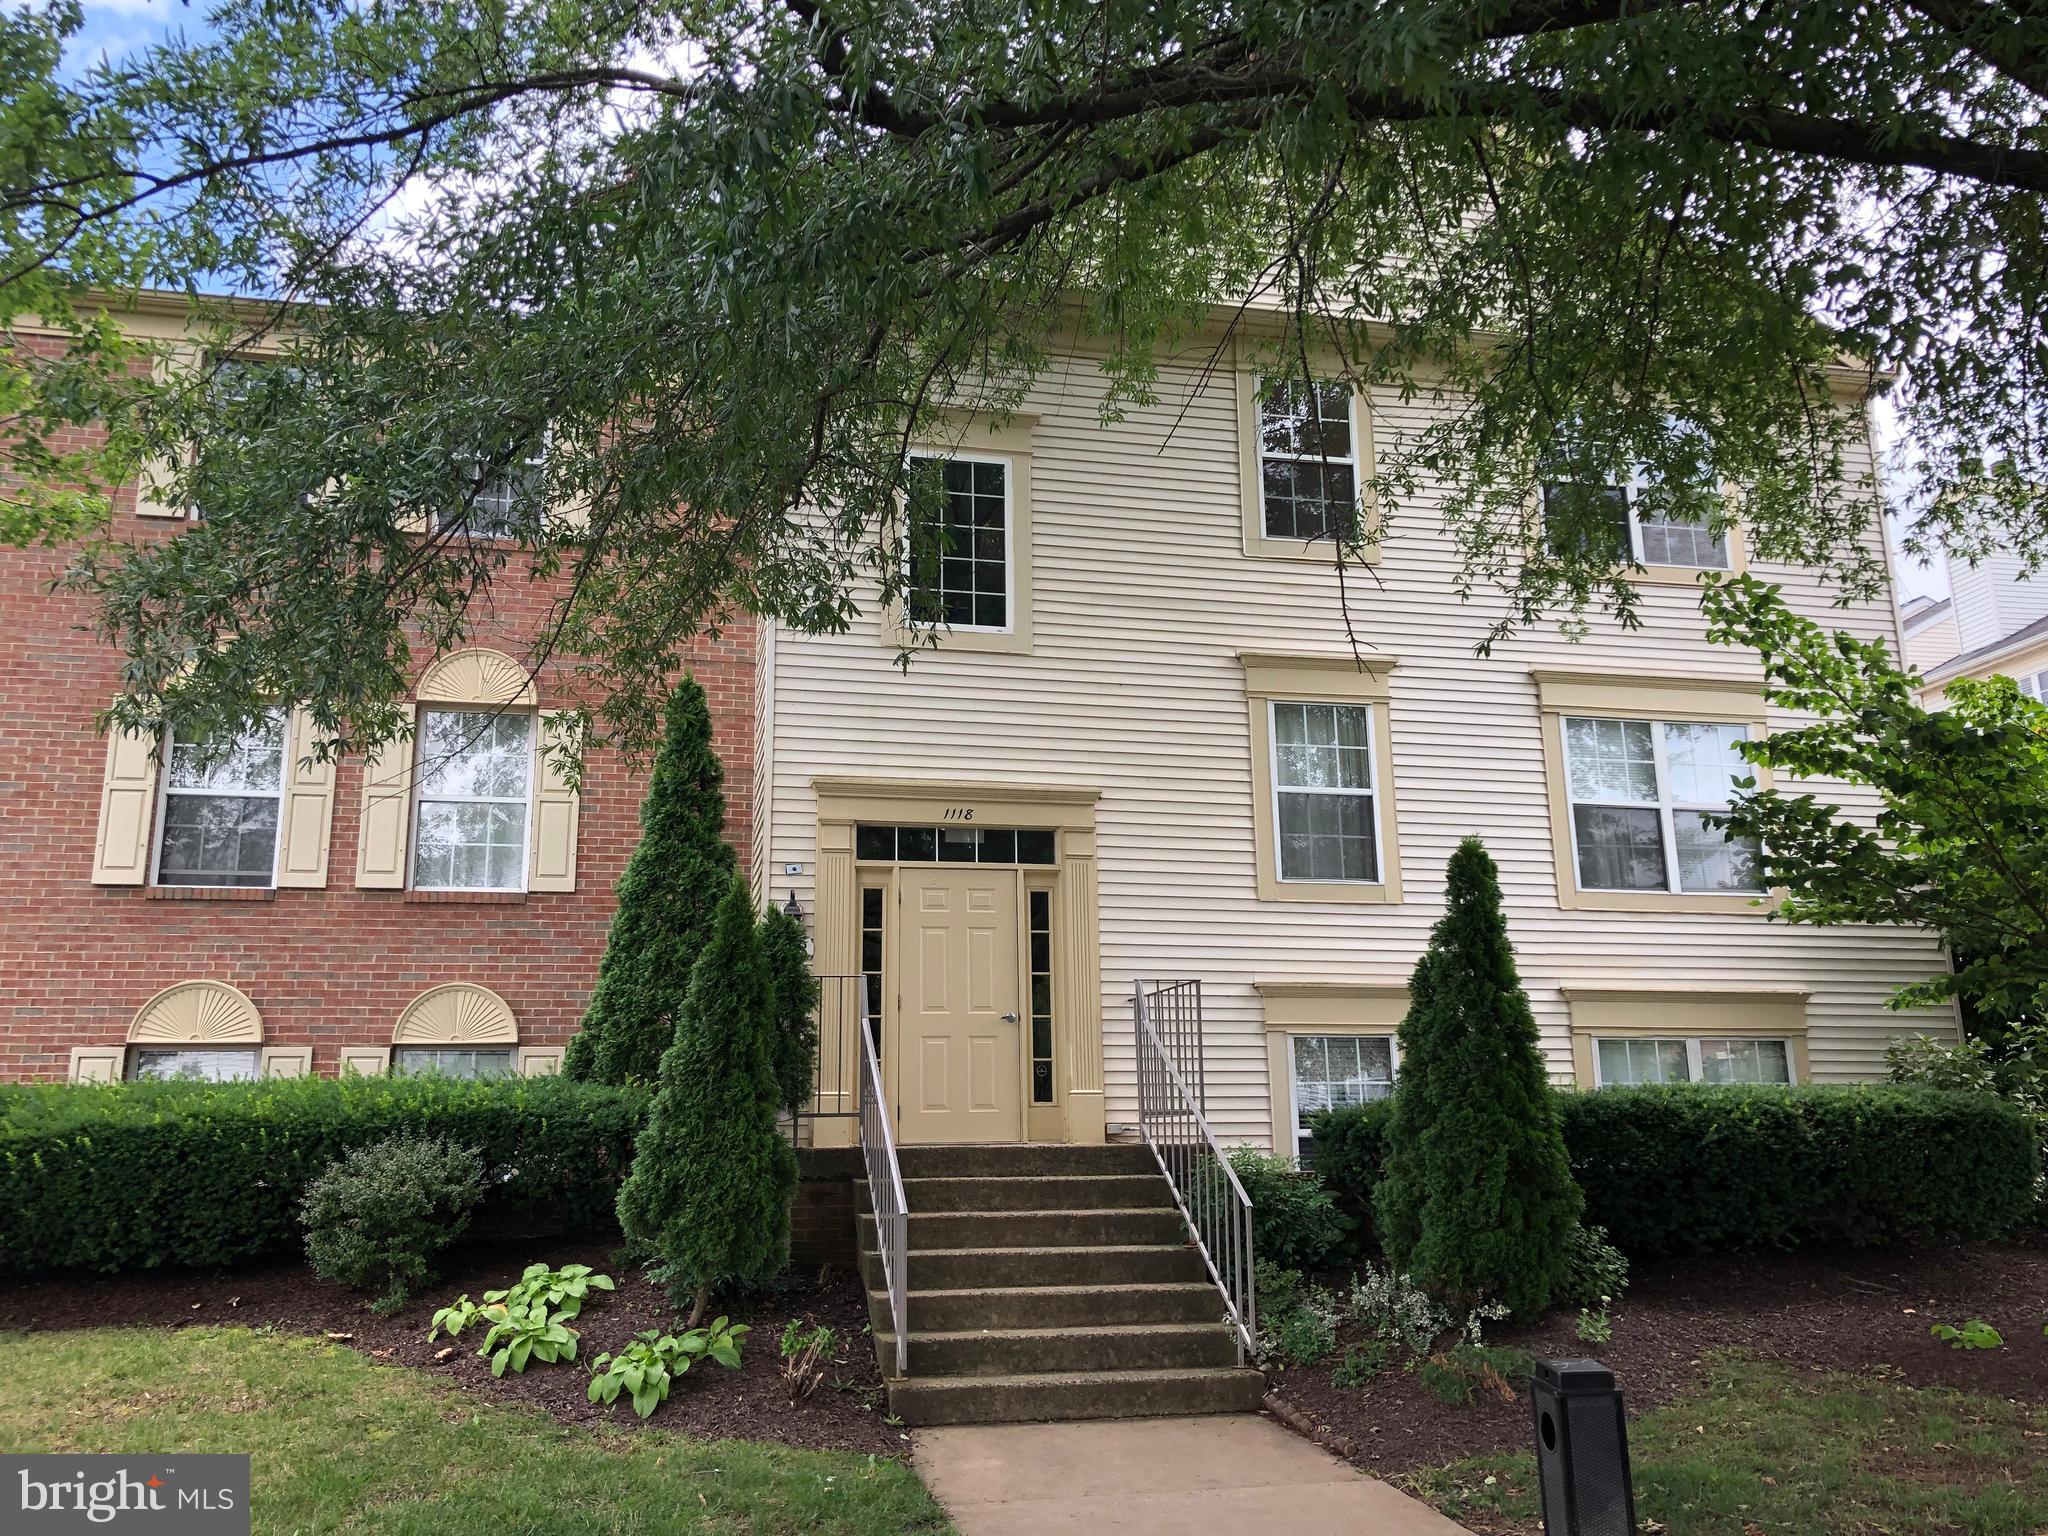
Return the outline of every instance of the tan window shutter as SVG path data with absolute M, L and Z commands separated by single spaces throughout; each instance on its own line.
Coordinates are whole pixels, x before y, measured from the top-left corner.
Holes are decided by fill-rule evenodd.
M 569 711 L 540 711 L 530 865 L 529 890 L 537 892 L 570 892 L 576 889 L 576 859 L 581 796 L 563 776 L 550 751 Z
M 387 1046 L 344 1046 L 340 1052 L 340 1075 L 383 1076 L 389 1071 L 391 1048 Z
M 103 885 L 143 885 L 147 878 L 158 778 L 158 765 L 149 735 L 114 732 L 109 738 L 91 883 Z
M 549 507 L 548 520 L 553 526 L 570 531 L 581 532 L 588 529 L 590 522 L 590 504 L 587 497 L 579 494 Z
M 73 1047 L 70 1053 L 69 1081 L 73 1083 L 116 1083 L 121 1080 L 124 1052 L 123 1047 Z
M 186 517 L 188 509 L 185 503 L 176 497 L 174 482 L 178 466 L 171 460 L 153 460 L 143 466 L 137 480 L 135 512 L 139 517 L 174 519 Z
M 311 1074 L 312 1067 L 313 1048 L 309 1046 L 265 1046 L 261 1053 L 260 1076 L 265 1079 L 300 1078 Z
M 386 742 L 366 763 L 358 846 L 357 886 L 365 888 L 403 888 L 406 883 L 414 744 L 410 736 Z
M 292 710 L 284 766 L 277 886 L 284 888 L 324 888 L 327 883 L 335 782 L 335 763 L 303 761 L 315 745 L 316 729 L 310 715 L 303 709 Z
M 423 536 L 431 532 L 430 520 L 427 511 L 423 508 L 403 508 L 394 515 L 394 525 L 400 533 Z

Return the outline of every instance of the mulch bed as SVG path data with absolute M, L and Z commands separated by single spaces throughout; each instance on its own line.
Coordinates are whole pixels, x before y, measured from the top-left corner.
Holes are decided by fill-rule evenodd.
M 631 1430 L 641 1424 L 623 1394 L 613 1407 L 588 1402 L 589 1361 L 649 1328 L 681 1333 L 684 1320 L 640 1270 L 616 1263 L 617 1237 L 453 1248 L 438 1265 L 446 1280 L 388 1319 L 371 1314 L 362 1295 L 317 1279 L 301 1264 L 288 1261 L 212 1274 L 157 1272 L 12 1283 L 0 1290 L 0 1330 L 49 1330 L 117 1325 L 270 1327 L 336 1339 L 380 1362 L 434 1372 L 487 1399 L 542 1409 L 565 1421 Z M 889 1426 L 862 1287 L 851 1273 L 835 1271 L 734 1300 L 716 1309 L 751 1325 L 738 1372 L 703 1362 L 681 1377 L 646 1425 L 703 1437 L 777 1441 L 802 1448 L 899 1455 L 908 1451 L 907 1431 Z M 581 1330 L 577 1362 L 491 1377 L 489 1360 L 476 1354 L 483 1335 L 472 1327 L 456 1340 L 425 1340 L 432 1313 L 465 1292 L 473 1298 L 510 1284 L 527 1264 L 542 1260 L 558 1266 L 584 1262 L 618 1282 L 615 1293 L 595 1293 L 573 1325 Z M 793 1406 L 781 1378 L 778 1345 L 784 1324 L 794 1316 L 831 1325 L 843 1341 L 823 1384 L 806 1400 Z
M 2048 1402 L 2048 1244 L 1986 1245 L 1944 1249 L 1726 1258 L 1639 1269 L 1624 1300 L 1613 1308 L 1614 1338 L 1604 1346 L 1581 1343 L 1575 1335 L 1576 1315 L 1555 1314 L 1532 1328 L 1499 1330 L 1488 1342 L 1518 1346 L 1539 1357 L 1593 1356 L 1614 1370 L 1632 1414 L 1669 1401 L 1700 1378 L 1705 1354 L 1736 1349 L 1778 1363 L 1852 1371 L 1879 1368 L 1912 1386 L 1955 1388 L 2023 1401 Z M 1411 1372 L 1392 1368 L 1361 1388 L 1338 1388 L 1330 1380 L 1339 1356 L 1314 1367 L 1269 1371 L 1269 1406 L 1277 1417 L 1376 1475 L 1398 1474 L 1500 1449 L 1529 1449 L 1532 1412 L 1525 1389 L 1512 1404 L 1484 1393 L 1468 1406 L 1445 1405 L 1425 1392 Z M 1959 1326 L 1980 1317 L 2003 1333 L 2002 1349 L 1961 1352 L 1929 1336 L 1935 1322 Z

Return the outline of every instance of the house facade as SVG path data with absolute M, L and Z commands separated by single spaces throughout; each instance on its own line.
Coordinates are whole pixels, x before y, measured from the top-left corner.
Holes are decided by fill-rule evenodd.
M 1909 643 L 1908 660 L 1918 666 L 1924 678 L 1923 700 L 1938 704 L 1948 684 L 1958 678 L 2012 677 L 2028 697 L 2048 700 L 2048 581 L 2029 575 L 2017 554 L 2001 550 L 1974 565 L 1946 560 L 1951 596 L 1941 604 L 1922 599 L 1901 610 Z M 1930 636 L 1945 643 L 1928 646 Z
M 1389 1091 L 1409 973 L 1442 906 L 1444 864 L 1461 837 L 1479 835 L 1499 863 L 1510 925 L 1554 1080 L 1564 1083 L 1853 1080 L 1882 1074 L 1885 1042 L 1900 1030 L 1952 1030 L 1951 1015 L 1893 1013 L 1887 995 L 1946 963 L 1931 937 L 1887 928 L 1805 928 L 1766 921 L 1747 857 L 1699 822 L 1743 772 L 1733 743 L 1774 726 L 1753 654 L 1708 644 L 1695 590 L 1702 568 L 1744 568 L 1743 544 L 1616 512 L 1616 546 L 1644 566 L 1641 629 L 1599 621 L 1576 643 L 1543 626 L 1477 656 L 1491 612 L 1459 596 L 1460 559 L 1421 497 L 1341 579 L 1321 534 L 1371 472 L 1374 451 L 1421 427 L 1431 406 L 1390 392 L 1266 387 L 1252 343 L 1219 373 L 1206 350 L 1163 367 L 1158 402 L 1103 425 L 1098 363 L 1079 349 L 1004 423 L 957 421 L 917 451 L 943 460 L 950 535 L 911 598 L 948 626 L 902 670 L 900 625 L 884 613 L 840 636 L 762 633 L 754 866 L 763 895 L 793 890 L 812 921 L 818 971 L 860 980 L 900 1141 L 1098 1141 L 1129 1133 L 1138 1117 L 1132 990 L 1143 981 L 1201 981 L 1206 1114 L 1220 1138 L 1303 1152 L 1309 1111 Z M 1839 608 L 1816 573 L 1758 565 L 1802 611 L 1899 647 L 1899 625 L 1888 598 Z M 851 1096 L 854 1053 L 828 1030 L 826 1100 Z M 1857 791 L 1830 784 L 1822 792 L 1855 808 Z M 1625 510 L 1627 487 L 1592 488 Z
M 586 1004 L 613 912 L 613 886 L 636 841 L 644 775 L 604 749 L 590 753 L 579 790 L 553 774 L 542 753 L 549 711 L 568 702 L 562 662 L 528 673 L 528 649 L 559 592 L 555 582 L 501 581 L 470 645 L 451 656 L 416 655 L 415 744 L 393 744 L 376 763 L 307 764 L 305 718 L 291 711 L 221 764 L 201 766 L 174 739 L 162 754 L 141 739 L 99 734 L 95 722 L 119 691 L 119 656 L 92 634 L 90 600 L 52 589 L 68 550 L 0 551 L 0 1079 L 104 1080 L 175 1073 L 222 1077 L 434 1068 L 455 1073 L 554 1070 Z M 744 857 L 751 847 L 754 632 L 743 624 L 695 645 L 690 665 L 710 696 L 716 746 L 728 770 L 728 835 Z M 113 534 L 134 541 L 177 537 L 193 514 L 131 486 L 114 501 Z M 167 340 L 183 333 L 182 308 L 148 301 L 126 323 Z

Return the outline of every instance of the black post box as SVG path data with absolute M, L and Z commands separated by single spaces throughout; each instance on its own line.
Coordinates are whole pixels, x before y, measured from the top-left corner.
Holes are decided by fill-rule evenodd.
M 1622 1395 L 1609 1368 L 1591 1359 L 1537 1360 L 1532 1383 L 1539 1474 L 1546 1536 L 1634 1536 L 1636 1529 Z

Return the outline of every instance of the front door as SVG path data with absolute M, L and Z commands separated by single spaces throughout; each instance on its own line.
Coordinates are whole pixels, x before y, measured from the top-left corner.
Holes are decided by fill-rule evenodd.
M 1017 871 L 1005 868 L 905 868 L 900 869 L 901 981 L 896 1062 L 900 1139 L 904 1144 L 1018 1141 L 1023 1134 L 1021 991 Z

